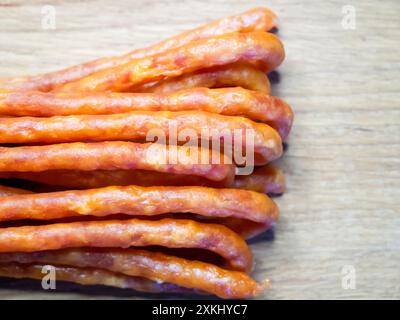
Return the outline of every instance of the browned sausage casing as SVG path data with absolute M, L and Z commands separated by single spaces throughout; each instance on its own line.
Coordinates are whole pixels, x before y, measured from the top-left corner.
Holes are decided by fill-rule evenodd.
M 220 19 L 206 24 L 197 28 L 182 33 L 145 48 L 136 49 L 122 56 L 101 58 L 58 71 L 36 76 L 28 77 L 10 78 L 0 79 L 0 88 L 24 90 L 30 90 L 49 91 L 68 82 L 78 80 L 95 72 L 121 65 L 127 63 L 131 60 L 163 52 L 169 49 L 179 47 L 196 40 L 225 34 L 235 32 L 267 31 L 277 27 L 277 18 L 273 12 L 265 8 L 254 8 L 240 14 Z
M 237 176 L 233 180 L 229 179 L 218 181 L 213 181 L 206 178 L 192 175 L 172 174 L 152 171 L 138 170 L 101 170 L 87 171 L 65 170 L 58 170 L 39 172 L 0 172 L 0 178 L 14 178 L 27 180 L 44 184 L 51 186 L 55 186 L 78 189 L 87 189 L 104 187 L 109 186 L 124 186 L 128 185 L 149 186 L 201 186 L 217 188 L 235 188 L 255 191 L 272 195 L 282 194 L 285 189 L 285 181 L 284 176 L 281 170 L 275 166 L 271 165 L 265 165 L 267 166 L 257 167 L 251 175 Z
M 241 237 L 226 227 L 218 224 L 201 223 L 189 220 L 169 219 L 150 221 L 134 219 L 120 221 L 116 220 L 62 223 L 37 226 L 31 226 L 0 228 L 0 252 L 28 252 L 80 247 L 114 247 L 127 248 L 133 246 L 160 246 L 172 248 L 194 248 L 205 249 L 216 253 L 226 259 L 227 267 L 242 271 L 250 271 L 252 266 L 252 255 L 249 248 Z
M 254 147 L 254 164 L 263 165 L 280 157 L 282 153 L 282 141 L 277 131 L 266 124 L 258 123 L 242 117 L 225 116 L 201 111 L 193 111 L 171 112 L 167 111 L 151 112 L 137 112 L 103 115 L 56 116 L 49 118 L 38 118 L 28 117 L 0 119 L 0 143 L 55 143 L 81 141 L 132 140 L 140 141 L 149 140 L 155 137 L 168 139 L 167 143 L 175 144 L 173 140 L 184 143 L 188 134 L 196 146 L 199 139 L 219 142 L 226 135 L 232 142 L 232 148 L 246 148 L 246 140 Z
M 109 141 L 94 143 L 78 143 L 15 147 L 10 148 L 0 147 L 0 172 L 14 171 L 19 172 L 40 172 L 50 170 L 80 170 L 87 171 L 101 169 L 105 170 L 124 169 L 134 169 L 153 170 L 159 172 L 178 174 L 185 174 L 204 177 L 208 179 L 217 181 L 234 179 L 235 167 L 231 164 L 218 152 L 202 148 L 178 146 L 174 148 L 155 143 L 142 144 L 130 142 Z M 220 164 L 202 163 L 200 160 L 208 157 L 209 160 L 220 158 Z
M 190 290 L 168 283 L 160 283 L 144 278 L 124 275 L 97 268 L 80 268 L 62 265 L 51 265 L 56 275 L 56 280 L 76 283 L 82 285 L 101 285 L 114 287 L 118 288 L 135 290 L 139 292 L 154 293 L 169 293 L 192 294 L 197 292 L 194 290 Z M 48 265 L 38 264 L 21 264 L 10 262 L 0 264 L 0 277 L 4 277 L 22 279 L 22 278 L 42 280 L 45 274 L 43 271 L 48 271 Z
M 166 94 L 146 93 L 96 93 L 92 94 L 70 93 L 15 92 L 0 93 L 0 114 L 19 116 L 32 116 L 37 117 L 44 116 L 67 115 L 114 114 L 135 111 L 179 111 L 198 110 L 230 116 L 241 116 L 266 123 L 278 131 L 284 140 L 290 131 L 293 119 L 293 113 L 289 105 L 279 98 L 261 93 L 240 88 L 213 89 L 201 88 L 194 88 Z M 8 123 L 15 120 L 10 118 Z
M 244 64 L 236 64 L 205 69 L 190 73 L 187 73 L 177 77 L 168 78 L 164 80 L 147 83 L 143 85 L 134 87 L 129 89 L 130 92 L 144 92 L 165 93 L 169 93 L 180 90 L 198 87 L 216 88 L 231 87 L 242 87 L 251 90 L 259 91 L 269 95 L 271 91 L 270 83 L 266 73 L 250 65 Z
M 222 298 L 244 298 L 254 296 L 259 293 L 263 286 L 257 283 L 243 272 L 227 270 L 211 264 L 199 261 L 190 260 L 152 251 L 133 249 L 117 249 L 111 248 L 106 250 L 93 248 L 86 249 L 73 249 L 27 253 L 10 253 L 0 254 L 0 263 L 14 262 L 26 264 L 34 263 L 71 266 L 81 268 L 98 268 L 125 275 L 150 279 L 169 288 L 168 284 L 214 294 Z
M 121 213 L 136 216 L 154 216 L 169 213 L 191 213 L 212 218 L 225 218 L 230 217 L 252 221 L 259 224 L 270 226 L 275 223 L 279 215 L 277 206 L 267 195 L 252 191 L 235 189 L 217 189 L 202 187 L 148 187 L 129 186 L 125 187 L 110 187 L 95 189 L 9 196 L 0 198 L 0 221 L 5 221 L 27 219 L 50 220 L 59 218 L 90 215 L 101 217 Z
M 274 70 L 283 60 L 285 55 L 283 46 L 278 37 L 270 33 L 262 32 L 252 32 L 248 33 L 233 33 L 194 41 L 182 46 L 154 55 L 132 60 L 126 64 L 94 73 L 80 80 L 63 85 L 57 90 L 71 92 L 86 92 L 113 91 L 118 92 L 125 91 L 134 86 L 153 81 L 161 80 L 167 77 L 173 77 L 206 68 L 236 63 L 249 63 L 266 72 Z

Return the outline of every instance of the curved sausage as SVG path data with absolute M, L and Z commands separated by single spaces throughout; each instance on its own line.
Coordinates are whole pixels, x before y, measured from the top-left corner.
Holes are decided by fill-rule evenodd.
M 180 47 L 172 49 L 156 55 L 135 59 L 123 65 L 97 72 L 77 81 L 67 83 L 56 90 L 70 92 L 88 92 L 111 91 L 118 92 L 125 91 L 134 86 L 153 81 L 161 80 L 167 77 L 173 77 L 206 68 L 237 63 L 249 63 L 266 72 L 272 71 L 283 61 L 285 53 L 281 41 L 273 34 L 259 31 L 247 33 L 233 33 L 194 41 Z
M 37 226 L 29 226 L 0 228 L 0 252 L 29 252 L 81 247 L 112 247 L 127 248 L 133 246 L 161 246 L 171 248 L 195 248 L 208 250 L 216 253 L 225 259 L 228 267 L 240 271 L 249 271 L 252 267 L 252 255 L 249 248 L 241 237 L 226 227 L 218 224 L 200 223 L 192 220 L 166 219 L 151 221 L 134 219 L 120 221 L 116 220 L 62 223 Z
M 233 179 L 235 172 L 235 167 L 231 164 L 218 152 L 202 148 L 179 146 L 172 148 L 161 144 L 153 143 L 142 144 L 130 142 L 110 141 L 94 143 L 74 143 L 37 146 L 7 147 L 0 147 L 0 172 L 41 172 L 49 170 L 79 170 L 88 171 L 100 169 L 104 170 L 127 169 L 137 169 L 176 174 L 185 174 L 199 176 L 216 181 Z M 219 163 L 212 164 L 211 159 L 219 159 Z M 200 159 L 207 159 L 210 161 L 201 163 Z
M 267 8 L 254 8 L 240 14 L 224 18 L 211 22 L 199 27 L 179 34 L 162 41 L 154 45 L 144 48 L 136 49 L 122 56 L 108 57 L 98 59 L 57 71 L 36 76 L 26 77 L 6 78 L 0 79 L 0 88 L 15 90 L 30 90 L 49 91 L 69 82 L 78 80 L 93 73 L 127 63 L 131 60 L 164 52 L 169 49 L 179 47 L 193 41 L 234 32 L 249 32 L 258 30 L 263 31 L 271 30 L 277 26 L 277 19 L 275 14 Z

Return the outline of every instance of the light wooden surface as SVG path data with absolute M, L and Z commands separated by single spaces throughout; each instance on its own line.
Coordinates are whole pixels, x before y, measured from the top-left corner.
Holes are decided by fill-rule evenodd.
M 37 73 L 56 69 L 102 56 L 121 53 L 145 45 L 216 18 L 240 12 L 258 5 L 270 7 L 279 14 L 281 27 L 279 33 L 283 40 L 287 51 L 286 61 L 280 68 L 280 82 L 273 87 L 274 93 L 286 99 L 294 108 L 296 117 L 287 152 L 279 163 L 286 173 L 288 189 L 285 195 L 277 199 L 281 209 L 282 218 L 275 231 L 273 240 L 252 244 L 256 261 L 255 276 L 259 279 L 270 277 L 274 286 L 262 298 L 278 299 L 351 298 L 400 298 L 400 51 L 400 1 L 298 1 L 282 0 L 270 1 L 226 0 L 190 1 L 173 0 L 165 1 L 52 1 L 0 0 L 0 74 L 9 76 Z M 58 293 L 33 290 L 23 291 L 20 285 L 13 289 L 9 285 L 0 289 L 0 298 L 51 298 L 92 297 L 87 293 L 66 292 Z M 51 3 L 56 9 L 56 30 L 42 30 L 41 25 L 41 7 Z M 356 11 L 356 30 L 349 30 L 341 26 L 343 5 L 353 5 Z M 342 268 L 347 265 L 354 266 L 356 277 L 356 289 L 342 289 Z M 113 298 L 112 292 L 103 290 L 99 297 Z

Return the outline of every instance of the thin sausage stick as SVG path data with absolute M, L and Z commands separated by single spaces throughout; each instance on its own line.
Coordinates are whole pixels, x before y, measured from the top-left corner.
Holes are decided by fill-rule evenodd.
M 257 295 L 265 286 L 258 284 L 245 273 L 236 271 L 226 270 L 211 264 L 199 261 L 190 260 L 169 255 L 163 253 L 144 250 L 132 249 L 123 250 L 119 249 L 98 249 L 89 248 L 85 249 L 73 249 L 27 253 L 10 253 L 0 254 L 1 263 L 17 262 L 25 264 L 29 263 L 52 264 L 59 264 L 82 268 L 100 268 L 121 274 L 149 279 L 161 284 L 165 283 L 213 294 L 223 298 L 244 298 Z
M 151 112 L 144 112 L 138 111 L 126 113 L 107 115 L 58 116 L 47 118 L 41 118 L 25 117 L 0 119 L 0 143 L 53 143 L 82 141 L 128 140 L 143 141 L 154 135 L 158 137 L 177 140 L 183 135 L 182 139 L 184 143 L 189 133 L 193 143 L 200 139 L 219 143 L 221 139 L 227 139 L 231 141 L 231 151 L 239 146 L 244 150 L 249 143 L 254 150 L 254 164 L 263 165 L 280 157 L 282 153 L 282 141 L 277 131 L 265 124 L 254 122 L 246 118 L 220 115 L 201 111 L 193 111 L 171 112 L 167 111 Z M 223 138 L 225 133 L 228 138 Z M 173 136 L 168 136 L 172 132 Z
M 62 170 L 39 172 L 0 172 L 0 178 L 13 178 L 26 180 L 54 186 L 78 189 L 86 189 L 99 188 L 109 186 L 120 186 L 135 185 L 148 187 L 153 186 L 201 186 L 217 188 L 235 188 L 255 191 L 272 195 L 282 194 L 285 189 L 285 180 L 283 174 L 279 168 L 271 165 L 266 165 L 255 169 L 251 175 L 237 176 L 232 180 L 213 181 L 199 176 L 173 174 L 150 171 L 138 170 L 100 170 L 90 171 Z
M 231 189 L 222 189 L 222 193 L 213 202 L 212 191 L 209 196 L 210 200 L 198 198 L 193 201 L 186 199 L 178 207 L 170 206 L 172 199 L 160 189 L 164 207 L 157 209 L 152 199 L 156 193 L 152 192 L 146 202 L 146 208 L 155 209 L 143 211 L 143 208 L 138 208 L 136 212 L 132 207 L 126 211 L 120 205 L 116 204 L 114 198 L 107 204 L 111 209 L 108 214 L 123 212 L 119 218 L 126 218 L 133 213 L 137 218 L 157 220 L 161 217 L 177 219 L 190 219 L 203 222 L 219 223 L 228 227 L 245 239 L 249 239 L 267 230 L 274 225 L 280 212 L 273 201 L 255 196 L 256 200 L 246 200 L 245 207 L 243 203 L 235 204 L 238 199 L 243 199 L 243 189 L 238 193 Z M 101 219 L 104 215 L 96 209 L 101 206 L 102 199 L 90 199 L 90 202 L 83 203 L 81 198 L 87 192 L 81 192 L 81 196 L 75 190 L 59 193 L 43 194 L 39 196 L 30 198 L 20 198 L 11 197 L 4 199 L 0 199 L 0 211 L 2 215 L 0 220 L 31 219 L 55 219 L 59 222 L 83 221 L 87 218 L 93 221 L 93 214 Z M 191 200 L 197 193 L 189 191 L 194 190 L 202 190 L 203 188 L 174 188 L 180 191 L 187 190 Z M 77 208 L 88 208 L 93 207 L 92 203 L 97 203 L 91 217 Z M 72 197 L 77 200 L 71 208 L 64 200 Z M 212 205 L 212 211 L 203 210 L 206 202 Z M 221 204 L 221 200 L 228 202 L 230 197 L 235 199 L 226 204 Z M 149 190 L 155 190 L 158 188 L 145 188 Z M 42 213 L 51 210 L 51 213 L 42 214 Z M 137 201 L 134 208 L 138 207 L 139 203 Z M 63 212 L 59 209 L 63 208 L 67 210 Z M 200 202 L 197 208 L 195 202 Z M 239 217 L 242 211 L 244 217 Z M 77 220 L 70 217 L 80 217 Z M 9 196 L 13 194 L 1 195 L 0 196 Z M 127 188 L 120 188 L 122 192 Z M 22 207 L 20 211 L 18 217 L 18 209 Z M 167 213 L 171 211 L 181 213 Z M 102 206 L 103 213 L 106 208 Z M 62 216 L 68 218 L 58 219 Z M 112 215 L 114 219 L 118 215 Z M 116 188 L 106 188 L 110 190 Z
M 4 147 L 0 148 L 0 172 L 10 171 L 21 172 L 40 172 L 50 170 L 80 170 L 87 171 L 100 169 L 104 170 L 125 169 L 134 169 L 153 170 L 159 172 L 194 175 L 217 181 L 233 179 L 235 167 L 231 164 L 219 153 L 212 150 L 201 148 L 179 146 L 172 148 L 161 144 L 153 143 L 142 144 L 130 142 L 118 142 L 81 143 L 59 144 L 39 146 L 28 146 L 8 148 Z M 203 164 L 200 160 L 208 157 L 209 160 L 220 158 L 220 164 Z
M 62 223 L 39 226 L 9 227 L 0 229 L 0 252 L 28 252 L 81 247 L 114 247 L 127 248 L 133 246 L 150 246 L 157 245 L 172 248 L 196 248 L 209 250 L 219 255 L 225 259 L 228 267 L 240 271 L 249 271 L 252 267 L 252 255 L 249 248 L 241 237 L 223 225 L 203 223 L 189 220 L 164 219 L 155 221 L 150 221 L 134 219 L 120 221 L 116 220 L 82 222 Z
M 202 39 L 235 32 L 267 31 L 276 27 L 277 19 L 275 14 L 271 11 L 265 8 L 254 8 L 243 13 L 214 21 L 192 30 L 181 33 L 151 46 L 134 50 L 122 56 L 102 58 L 58 71 L 36 76 L 29 77 L 9 78 L 0 79 L 0 88 L 15 90 L 30 90 L 49 91 L 57 87 L 69 82 L 78 80 L 95 72 L 125 64 L 132 60 L 155 54 L 161 53 L 169 49 L 182 46 L 196 40 Z
M 68 83 L 60 87 L 57 91 L 72 92 L 88 92 L 111 91 L 118 92 L 125 91 L 134 86 L 153 81 L 161 80 L 167 77 L 173 77 L 202 69 L 236 63 L 249 63 L 266 72 L 274 70 L 284 60 L 284 48 L 278 37 L 272 34 L 258 31 L 249 33 L 235 33 L 198 40 L 177 48 L 172 49 L 156 55 L 132 60 L 126 64 L 94 73 L 80 80 Z
M 210 89 L 204 88 L 194 88 L 166 94 L 148 93 L 98 93 L 92 94 L 70 93 L 15 92 L 0 94 L 0 114 L 4 114 L 16 116 L 29 116 L 84 115 L 114 114 L 135 111 L 183 111 L 198 110 L 230 116 L 243 116 L 253 120 L 263 122 L 271 126 L 279 132 L 283 139 L 287 137 L 293 121 L 293 113 L 289 105 L 279 98 L 267 95 L 259 92 L 251 91 L 240 88 Z M 24 120 L 9 118 L 7 123 Z M 32 126 L 36 124 L 36 120 L 29 120 L 33 122 Z M 43 124 L 44 120 L 37 120 Z
M 139 277 L 128 276 L 96 268 L 82 268 L 51 265 L 52 269 L 55 272 L 57 281 L 63 281 L 75 283 L 82 285 L 101 285 L 125 289 L 131 289 L 139 292 L 154 293 L 184 293 L 186 294 L 195 293 L 195 291 L 186 289 L 167 283 L 160 283 Z M 4 277 L 22 279 L 31 279 L 42 280 L 44 275 L 43 271 L 47 265 L 39 264 L 21 264 L 10 262 L 6 264 L 0 264 L 0 277 Z
M 246 89 L 259 91 L 269 95 L 271 91 L 269 79 L 266 74 L 262 71 L 250 65 L 242 64 L 231 65 L 211 68 L 181 75 L 177 77 L 169 78 L 157 82 L 149 83 L 129 89 L 130 92 L 141 92 L 170 93 L 180 90 L 198 87 L 216 88 L 229 87 L 242 87 Z
M 68 217 L 85 216 L 85 215 L 101 217 L 121 213 L 133 216 L 155 216 L 170 213 L 190 213 L 212 218 L 226 218 L 231 217 L 250 221 L 270 227 L 277 221 L 279 215 L 278 206 L 266 195 L 253 191 L 234 189 L 218 189 L 202 187 L 148 187 L 128 186 L 126 187 L 110 187 L 77 191 L 67 191 L 25 195 L 17 195 L 0 198 L 0 221 L 6 221 L 27 219 L 50 220 Z
M 233 231 L 246 241 L 251 239 L 265 232 L 271 228 L 276 223 L 272 222 L 271 224 L 267 223 L 261 223 L 253 221 L 249 218 L 250 219 L 243 219 L 230 216 L 221 218 L 217 217 L 207 217 L 198 215 L 177 213 L 168 214 L 162 215 L 163 218 L 180 219 L 187 219 L 195 221 L 202 223 L 209 223 L 222 225 L 227 227 Z M 84 221 L 83 218 L 89 218 L 89 216 L 84 216 L 86 217 L 74 218 L 68 218 L 57 220 L 57 222 L 73 222 L 78 220 L 75 219 L 79 219 L 78 221 Z M 141 216 L 135 218 L 146 220 L 159 220 L 161 216 Z M 118 219 L 123 219 L 127 216 L 121 215 Z M 104 218 L 97 218 L 96 221 L 99 219 L 106 219 Z M 7 222 L 11 224 L 16 222 Z M 90 220 L 93 221 L 93 218 Z

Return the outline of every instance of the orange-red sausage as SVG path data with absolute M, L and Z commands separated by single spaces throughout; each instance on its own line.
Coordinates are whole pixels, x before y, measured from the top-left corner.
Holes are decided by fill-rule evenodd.
M 178 146 L 174 148 L 155 143 L 142 144 L 138 143 L 116 141 L 118 142 L 78 143 L 15 147 L 9 148 L 0 146 L 0 172 L 40 172 L 50 170 L 80 170 L 87 171 L 100 169 L 104 170 L 125 169 L 136 169 L 151 170 L 159 172 L 200 176 L 211 180 L 220 181 L 226 179 L 234 179 L 234 165 L 228 163 L 220 153 L 202 148 Z M 220 164 L 212 164 L 210 160 L 220 158 Z M 208 158 L 210 162 L 201 164 L 201 158 Z
M 221 225 L 195 222 L 190 220 L 170 219 L 165 219 L 154 221 L 132 219 L 120 221 L 116 220 L 81 222 L 62 223 L 38 226 L 31 226 L 0 228 L 0 252 L 28 252 L 80 247 L 114 247 L 127 248 L 133 246 L 152 246 L 157 245 L 172 248 L 194 248 L 205 249 L 216 253 L 225 259 L 228 267 L 239 271 L 249 271 L 252 266 L 252 255 L 249 248 L 241 237 L 226 227 Z
M 0 172 L 0 178 L 14 178 L 27 180 L 37 182 L 51 186 L 57 186 L 78 189 L 87 189 L 104 187 L 109 186 L 124 186 L 128 185 L 149 186 L 201 186 L 217 188 L 234 188 L 250 190 L 273 195 L 282 194 L 285 189 L 285 180 L 283 174 L 279 168 L 271 165 L 257 167 L 251 175 L 236 176 L 234 180 L 212 181 L 206 178 L 190 175 L 169 174 L 160 172 L 139 170 L 98 170 L 90 171 L 60 170 L 40 172 Z
M 236 271 L 226 270 L 211 264 L 199 261 L 190 260 L 169 255 L 158 252 L 134 249 L 99 249 L 90 248 L 86 249 L 73 249 L 27 253 L 8 253 L 0 254 L 0 263 L 16 262 L 25 264 L 34 263 L 71 266 L 81 268 L 98 268 L 121 274 L 148 279 L 160 284 L 162 288 L 168 284 L 213 294 L 223 298 L 243 298 L 255 296 L 263 289 L 263 285 L 258 284 L 245 273 Z
M 139 292 L 154 293 L 169 293 L 192 294 L 196 291 L 185 289 L 169 283 L 159 283 L 144 278 L 124 275 L 97 268 L 82 268 L 60 265 L 51 265 L 52 270 L 54 270 L 56 276 L 56 280 L 76 283 L 82 285 L 101 285 L 134 290 Z M 48 270 L 49 265 L 37 264 L 21 264 L 9 262 L 0 265 L 0 277 L 16 278 L 19 279 L 24 278 L 42 280 Z
M 246 89 L 258 91 L 268 94 L 271 92 L 270 83 L 266 73 L 248 64 L 235 64 L 226 66 L 205 69 L 190 73 L 187 73 L 177 77 L 168 78 L 164 80 L 144 84 L 144 85 L 134 87 L 129 89 L 130 92 L 144 92 L 165 93 L 169 93 L 180 90 L 198 87 L 216 88 L 231 87 L 242 87 Z
M 0 88 L 15 90 L 30 90 L 49 91 L 63 84 L 80 79 L 93 73 L 127 63 L 131 60 L 163 52 L 169 49 L 182 46 L 196 40 L 225 34 L 235 32 L 267 31 L 277 27 L 277 19 L 275 14 L 271 11 L 265 8 L 254 8 L 240 14 L 224 18 L 211 22 L 199 27 L 182 33 L 145 48 L 136 49 L 126 54 L 121 56 L 101 58 L 96 60 L 74 66 L 58 71 L 52 72 L 37 76 L 0 79 Z
M 108 187 L 88 190 L 55 192 L 9 196 L 0 198 L 0 221 L 28 219 L 48 220 L 85 215 L 101 217 L 121 213 L 134 216 L 154 216 L 169 213 L 190 213 L 212 218 L 226 218 L 230 217 L 251 221 L 269 227 L 277 221 L 279 214 L 277 205 L 267 195 L 252 191 L 235 189 L 218 189 L 202 187 L 149 187 L 128 186 L 124 187 Z
M 120 218 L 126 218 L 132 214 L 141 219 L 158 219 L 162 216 L 177 219 L 190 219 L 202 222 L 219 223 L 228 227 L 245 239 L 249 239 L 269 229 L 276 221 L 278 217 L 278 208 L 271 200 L 252 194 L 255 200 L 247 199 L 244 206 L 240 201 L 247 195 L 243 190 L 223 189 L 218 190 L 218 199 L 211 196 L 217 192 L 211 188 L 210 197 L 206 194 L 208 189 L 199 187 L 183 188 L 156 188 L 145 188 L 143 193 L 132 193 L 138 197 L 131 196 L 129 201 L 133 202 L 138 199 L 128 211 L 121 207 L 122 197 L 117 197 L 120 201 L 113 198 L 106 206 L 102 205 L 104 198 L 94 190 L 81 192 L 72 191 L 66 192 L 55 192 L 48 194 L 42 194 L 35 197 L 11 197 L 4 199 L 0 199 L 0 220 L 31 219 L 56 219 L 60 222 L 80 221 L 89 219 L 93 221 L 93 215 L 98 217 L 121 212 Z M 177 190 L 181 192 L 186 192 L 191 196 L 177 205 L 177 201 L 180 197 L 170 197 L 162 192 L 167 189 L 169 191 Z M 249 180 L 255 180 L 253 190 L 258 187 L 261 192 L 265 192 L 265 184 L 261 183 L 262 172 L 256 173 L 257 177 Z M 275 180 L 279 179 L 279 173 L 274 173 L 275 167 L 264 172 L 270 171 L 277 176 L 265 178 L 277 192 Z M 140 209 L 140 202 L 146 195 L 146 191 L 152 191 L 146 200 L 146 210 Z M 163 200 L 161 207 L 156 205 L 153 197 L 158 193 Z M 82 207 L 86 208 L 90 211 L 94 203 L 97 203 L 92 213 L 75 210 Z M 124 187 L 119 189 L 127 194 L 131 189 L 143 190 L 143 188 L 131 187 L 127 193 Z M 85 202 L 84 197 L 90 197 L 93 195 L 98 197 L 96 199 L 92 198 Z M 118 188 L 103 188 L 103 191 L 112 190 L 118 190 Z M 69 204 L 67 200 L 74 198 L 74 205 Z M 234 198 L 232 202 L 225 203 L 229 197 Z M 207 209 L 206 204 L 212 206 L 211 211 Z M 3 196 L 11 196 L 11 191 Z M 193 190 L 200 190 L 201 192 L 193 192 Z M 176 214 L 167 212 L 181 212 Z M 196 201 L 200 203 L 197 208 Z M 68 179 L 65 175 L 62 179 Z M 236 205 L 237 200 L 241 203 Z M 60 219 L 60 217 L 69 217 Z
M 246 90 L 241 88 L 212 89 L 202 88 L 194 88 L 166 94 L 146 93 L 96 93 L 92 94 L 70 93 L 15 92 L 0 94 L 0 114 L 19 116 L 38 116 L 106 114 L 113 114 L 134 111 L 180 111 L 197 110 L 231 116 L 241 116 L 268 124 L 277 130 L 284 140 L 290 131 L 293 119 L 293 113 L 290 107 L 281 99 L 258 92 Z M 37 121 L 33 119 L 21 125 L 26 126 L 32 121 L 32 126 L 36 125 Z M 10 118 L 4 123 L 8 124 L 14 121 L 24 121 Z M 42 124 L 44 120 L 37 120 Z M 55 121 L 45 120 L 50 123 Z
M 132 60 L 126 64 L 94 73 L 80 80 L 63 85 L 57 90 L 71 92 L 78 91 L 82 92 L 107 91 L 125 91 L 134 86 L 153 81 L 161 80 L 167 77 L 173 77 L 206 68 L 236 63 L 249 63 L 266 72 L 274 70 L 284 60 L 284 47 L 278 38 L 274 34 L 259 31 L 247 33 L 233 33 L 194 41 L 182 46 L 154 55 Z
M 191 138 L 191 143 L 198 144 L 198 140 L 208 140 L 213 142 L 211 147 L 222 139 L 232 142 L 229 151 L 246 149 L 246 143 L 251 144 L 254 154 L 254 164 L 263 165 L 280 157 L 282 153 L 282 141 L 278 133 L 271 127 L 262 123 L 257 123 L 242 117 L 224 116 L 208 112 L 196 111 L 168 112 L 170 111 L 148 112 L 137 111 L 126 113 L 106 115 L 57 116 L 49 118 L 35 118 L 31 117 L 9 118 L 0 119 L 0 143 L 53 143 L 83 141 L 130 140 L 142 141 L 157 138 L 168 139 L 167 143 L 173 144 L 186 142 L 187 135 Z

